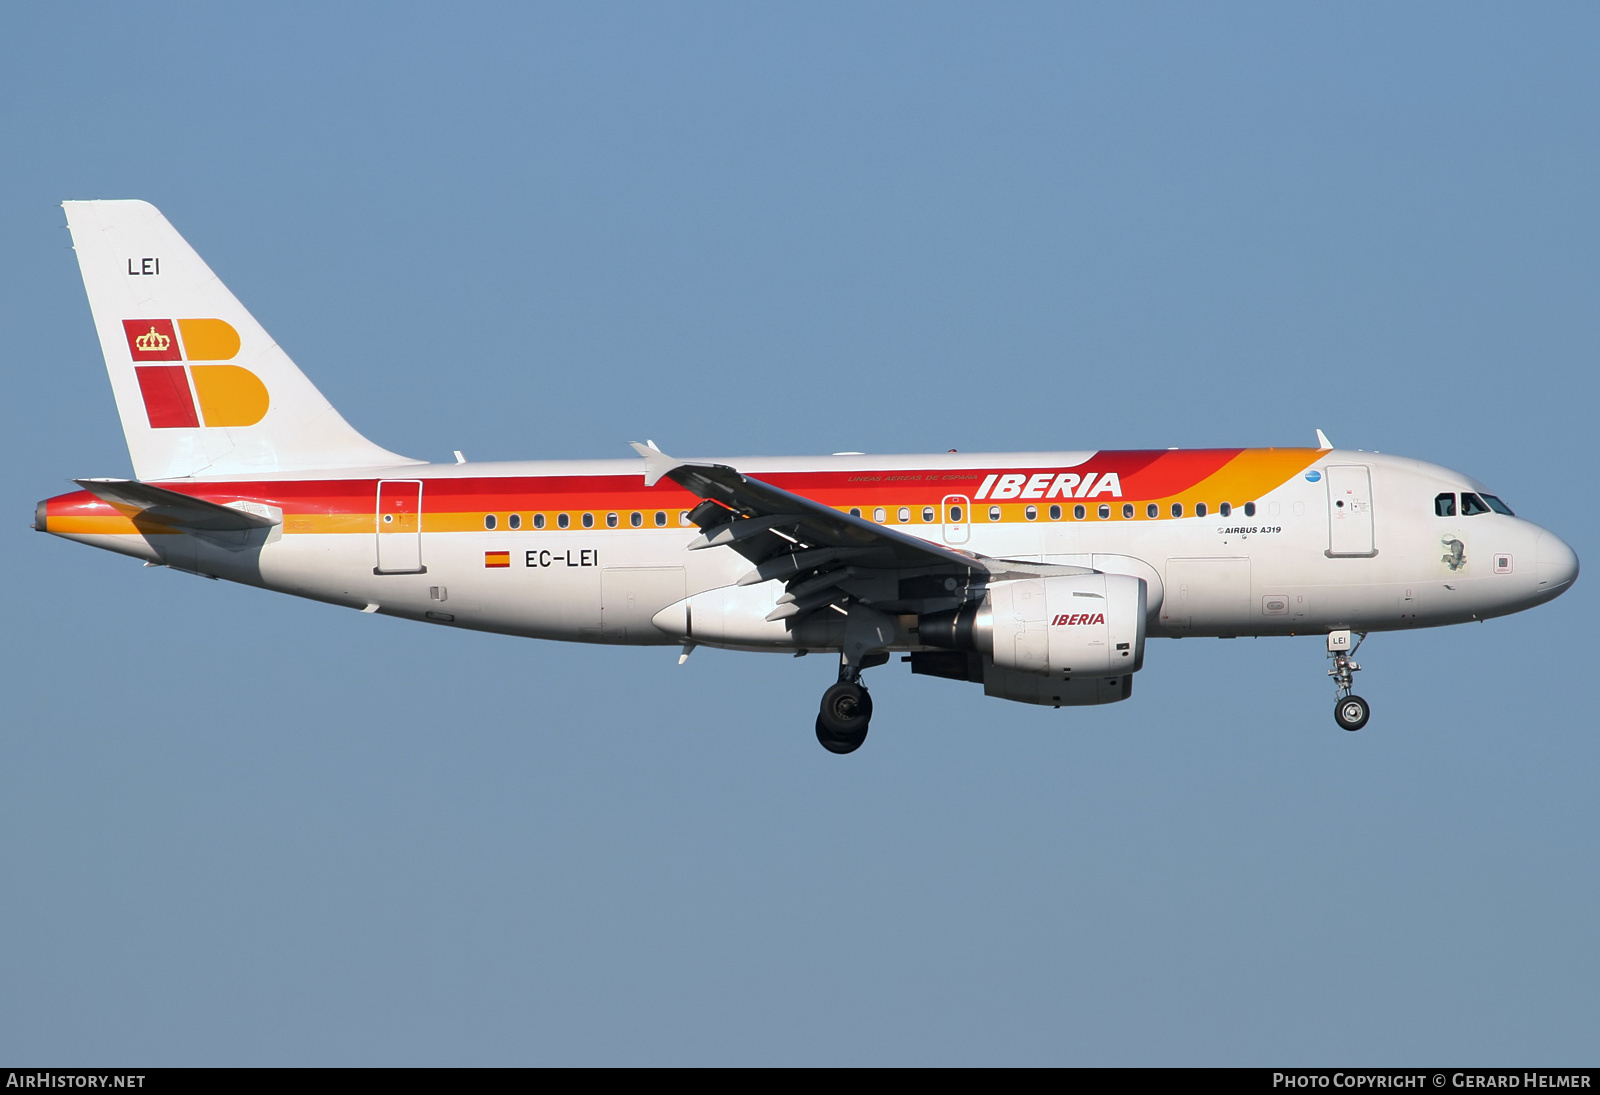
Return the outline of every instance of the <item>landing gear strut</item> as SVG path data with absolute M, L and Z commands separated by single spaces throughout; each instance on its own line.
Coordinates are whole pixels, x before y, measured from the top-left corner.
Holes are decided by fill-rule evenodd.
M 881 647 L 893 638 L 893 623 L 888 617 L 859 605 L 853 605 L 847 616 L 847 622 L 837 682 L 824 693 L 816 723 L 816 736 L 822 746 L 834 754 L 848 754 L 861 747 L 866 737 L 872 713 L 872 699 L 860 679 L 862 670 L 887 663 L 889 656 Z
M 1370 717 L 1370 705 L 1362 698 L 1353 694 L 1353 674 L 1362 668 L 1351 659 L 1365 637 L 1365 633 L 1355 633 L 1345 630 L 1330 633 L 1328 637 L 1328 653 L 1334 664 L 1327 674 L 1334 679 L 1338 693 L 1335 706 L 1335 720 L 1341 728 L 1351 732 L 1363 729 Z

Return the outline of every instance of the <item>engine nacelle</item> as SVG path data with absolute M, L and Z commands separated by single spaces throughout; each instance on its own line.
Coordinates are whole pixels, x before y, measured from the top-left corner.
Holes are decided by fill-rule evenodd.
M 1128 576 L 1097 573 L 1002 581 L 991 584 L 982 600 L 957 610 L 922 617 L 918 625 L 918 640 L 925 645 L 983 653 L 1000 670 L 1065 680 L 1085 678 L 1123 678 L 1143 667 L 1147 590 L 1142 580 Z
M 1062 674 L 1042 675 L 1003 668 L 984 658 L 983 681 L 985 695 L 1010 700 L 1056 707 L 1095 705 L 1118 702 L 1131 696 L 1133 680 L 1132 673 L 1109 677 L 1066 676 Z

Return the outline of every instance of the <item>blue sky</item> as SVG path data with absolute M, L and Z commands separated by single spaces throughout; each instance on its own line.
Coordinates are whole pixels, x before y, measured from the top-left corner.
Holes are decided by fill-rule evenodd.
M 719 454 L 1300 444 L 1320 426 L 1337 442 L 1456 466 L 1592 555 L 1600 100 L 1600 16 L 1591 5 L 878 5 L 10 5 L 0 16 L 0 321 L 6 384 L 1 548 L 14 604 L 0 638 L 8 716 L 0 729 L 0 1060 L 68 1064 L 681 1063 L 1508 1064 L 1592 1062 L 1600 1039 L 1600 860 L 1590 579 L 1550 606 L 1488 624 L 1371 639 L 1360 656 L 1374 721 L 1356 736 L 1337 730 L 1317 639 L 1157 642 L 1130 702 L 1094 710 L 1031 710 L 890 665 L 870 674 L 877 712 L 868 745 L 849 759 L 823 753 L 810 728 L 826 660 L 561 646 L 421 627 L 157 570 L 30 532 L 32 505 L 77 477 L 130 471 L 58 201 L 139 196 L 158 205 L 355 426 L 394 451 L 439 460 L 624 456 L 645 435 L 672 452 Z

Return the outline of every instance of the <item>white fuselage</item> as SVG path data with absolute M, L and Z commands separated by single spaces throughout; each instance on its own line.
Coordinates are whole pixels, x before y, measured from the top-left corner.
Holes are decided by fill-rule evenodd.
M 729 549 L 688 550 L 700 530 L 686 523 L 687 496 L 581 499 L 572 485 L 640 476 L 636 460 L 403 466 L 390 478 L 378 470 L 219 478 L 166 483 L 215 501 L 282 515 L 270 532 L 167 535 L 75 523 L 49 511 L 48 531 L 156 562 L 304 597 L 422 621 L 544 639 L 641 644 L 697 642 L 751 649 L 793 649 L 801 644 L 782 622 L 765 621 L 785 588 L 780 580 L 738 587 L 752 564 Z M 905 505 L 876 505 L 898 472 L 913 469 L 930 480 L 939 469 L 1083 466 L 1093 453 L 739 459 L 729 462 L 756 479 L 804 473 L 831 476 L 826 503 L 844 510 L 853 478 L 873 484 L 862 515 L 924 539 L 995 558 L 1074 565 L 1142 578 L 1148 587 L 1149 635 L 1282 635 L 1336 630 L 1377 631 L 1451 624 L 1511 613 L 1553 599 L 1576 578 L 1576 556 L 1557 536 L 1524 519 L 1495 512 L 1439 516 L 1434 501 L 1442 493 L 1483 492 L 1476 481 L 1436 465 L 1374 453 L 1323 450 L 1301 470 L 1256 497 L 1233 499 L 1225 517 L 1213 501 L 1206 515 L 1172 516 L 1170 503 L 1112 496 L 1007 501 L 998 520 L 988 520 L 990 503 L 969 486 L 961 522 L 927 488 Z M 329 528 L 330 514 L 299 520 L 293 500 L 323 480 L 380 500 Z M 418 523 L 403 541 L 384 538 L 382 483 L 420 483 Z M 1367 496 L 1348 518 L 1333 491 L 1340 469 L 1366 469 Z M 541 484 L 560 481 L 569 528 L 557 528 L 555 513 L 533 528 Z M 503 505 L 480 485 L 513 481 L 531 500 Z M 454 488 L 448 523 L 434 504 Z M 894 647 L 915 648 L 915 634 L 905 633 Z

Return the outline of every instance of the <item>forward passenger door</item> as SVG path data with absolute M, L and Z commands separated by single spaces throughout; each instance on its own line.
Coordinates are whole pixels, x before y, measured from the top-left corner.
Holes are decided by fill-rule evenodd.
M 1329 546 L 1326 553 L 1331 557 L 1370 557 L 1375 555 L 1372 497 L 1369 467 L 1362 465 L 1335 465 L 1326 468 L 1329 520 Z

